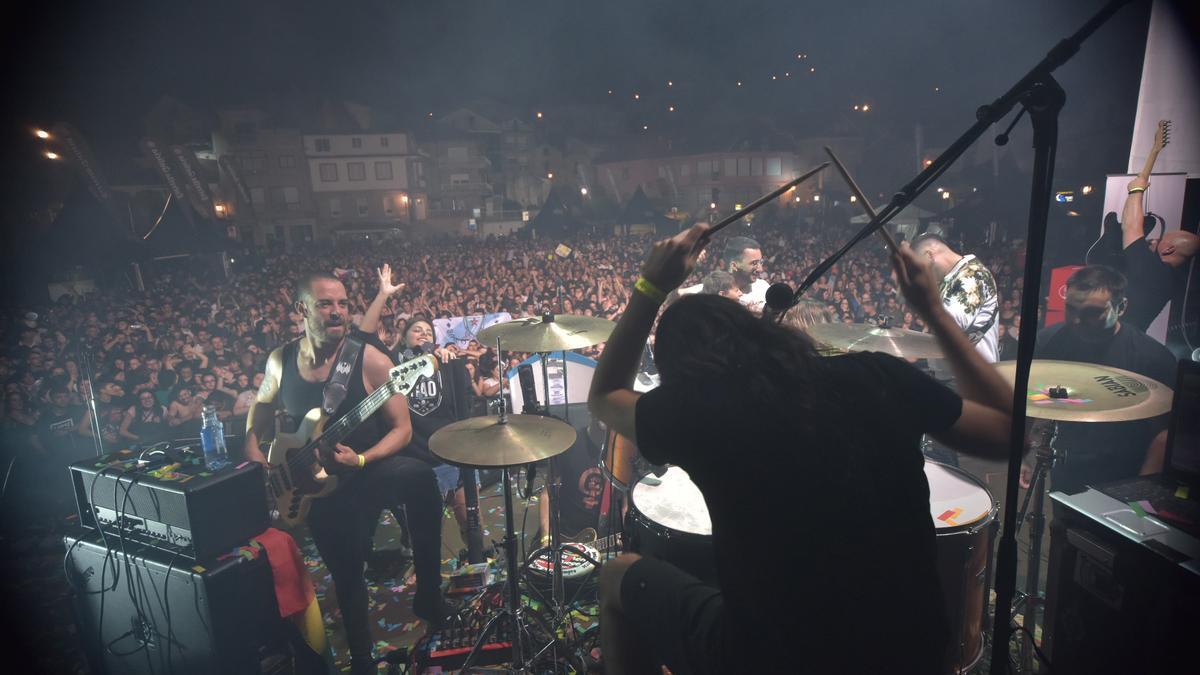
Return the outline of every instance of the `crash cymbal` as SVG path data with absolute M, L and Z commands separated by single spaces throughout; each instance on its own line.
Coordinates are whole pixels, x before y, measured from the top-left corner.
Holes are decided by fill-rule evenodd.
M 863 351 L 877 351 L 887 353 L 897 357 L 923 359 L 942 358 L 942 353 L 933 335 L 900 328 L 882 328 L 872 324 L 860 323 L 847 324 L 843 323 L 816 323 L 805 329 L 809 336 L 828 347 L 854 352 Z
M 607 340 L 615 326 L 614 322 L 602 318 L 564 314 L 524 318 L 493 325 L 481 331 L 477 337 L 481 344 L 494 346 L 498 336 L 502 349 L 523 352 L 547 352 L 579 349 L 595 345 Z
M 1030 417 L 1059 421 L 1080 422 L 1114 422 L 1144 419 L 1168 413 L 1171 409 L 1173 393 L 1170 388 L 1154 380 L 1126 370 L 1088 363 L 1050 360 L 1033 360 L 1030 373 L 1026 414 Z M 1016 361 L 1004 361 L 996 365 L 1001 375 L 1010 383 L 1015 381 Z
M 429 448 L 434 455 L 451 464 L 481 468 L 509 467 L 538 461 L 561 454 L 573 445 L 576 439 L 576 430 L 570 425 L 552 418 L 533 415 L 508 415 L 506 422 L 502 424 L 496 415 L 471 418 L 445 426 L 433 434 L 429 441 Z

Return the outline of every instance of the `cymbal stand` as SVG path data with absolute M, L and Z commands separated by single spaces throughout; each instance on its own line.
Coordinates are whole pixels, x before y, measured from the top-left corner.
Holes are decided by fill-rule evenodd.
M 1036 457 L 1035 468 L 1019 512 L 1016 528 L 1018 532 L 1028 519 L 1030 543 L 1028 554 L 1025 589 L 1023 593 L 1018 592 L 1013 603 L 1013 615 L 1020 605 L 1024 608 L 1023 631 L 1018 663 L 1020 672 L 1032 672 L 1033 642 L 1039 611 L 1044 602 L 1039 590 L 1040 574 L 1040 557 L 1046 520 L 1044 510 L 1045 497 L 1048 490 L 1048 475 L 1061 456 L 1054 446 L 1058 431 L 1058 422 L 1035 419 L 1031 436 L 1031 445 Z
M 492 616 L 482 630 L 463 667 L 464 671 L 500 621 L 506 619 L 511 622 L 512 660 L 512 671 L 517 672 L 525 672 L 523 650 L 520 592 L 520 566 L 518 560 L 517 536 L 515 530 L 514 504 L 512 494 L 511 467 L 505 466 L 502 470 L 502 491 L 504 499 L 505 521 L 505 535 L 502 545 L 505 551 L 507 574 L 508 605 Z M 504 397 L 504 378 L 500 377 L 499 415 L 498 424 L 508 424 L 507 408 Z M 500 357 L 500 340 L 497 339 L 497 356 L 498 362 Z

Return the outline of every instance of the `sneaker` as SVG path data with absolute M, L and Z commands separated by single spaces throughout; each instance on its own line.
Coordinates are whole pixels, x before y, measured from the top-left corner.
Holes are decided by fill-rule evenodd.
M 429 624 L 432 629 L 441 628 L 453 612 L 451 608 L 445 601 L 439 589 L 436 593 L 422 594 L 419 590 L 414 598 L 412 610 L 417 617 Z

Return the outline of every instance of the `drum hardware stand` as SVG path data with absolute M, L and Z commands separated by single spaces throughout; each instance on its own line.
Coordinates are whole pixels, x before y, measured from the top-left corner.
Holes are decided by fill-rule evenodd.
M 506 583 L 508 587 L 507 605 L 494 614 L 484 626 L 464 665 L 464 670 L 501 620 L 507 619 L 511 622 L 512 664 L 514 672 L 525 672 L 523 654 L 522 633 L 523 627 L 519 585 L 520 581 L 517 551 L 517 538 L 515 530 L 513 491 L 511 480 L 511 467 L 505 466 L 502 470 L 503 493 L 505 514 L 505 536 L 502 543 L 505 552 L 507 573 Z M 498 424 L 508 424 L 507 409 L 504 397 L 504 378 L 500 377 Z M 501 358 L 500 342 L 497 338 L 497 359 Z
M 1048 487 L 1047 479 L 1051 470 L 1063 455 L 1054 446 L 1058 430 L 1058 422 L 1048 421 L 1040 432 L 1037 428 L 1043 420 L 1035 420 L 1035 430 L 1031 434 L 1031 444 L 1036 456 L 1036 462 L 1030 484 L 1017 517 L 1017 532 L 1028 519 L 1030 542 L 1028 556 L 1025 589 L 1023 593 L 1017 593 L 1012 604 L 1014 614 L 1021 605 L 1024 610 L 1023 631 L 1018 664 L 1021 672 L 1032 672 L 1033 640 L 1038 618 L 1037 613 L 1045 601 L 1039 590 L 1040 574 L 1040 557 L 1045 526 L 1044 502 Z M 1050 388 L 1050 397 L 1055 398 L 1067 398 L 1066 389 L 1061 387 Z

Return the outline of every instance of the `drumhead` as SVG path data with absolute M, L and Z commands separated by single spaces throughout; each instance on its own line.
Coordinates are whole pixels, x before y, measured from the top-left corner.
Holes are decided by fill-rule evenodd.
M 930 490 L 930 509 L 935 527 L 939 532 L 961 528 L 966 528 L 989 521 L 994 515 L 995 508 L 991 494 L 983 483 L 960 469 L 939 463 L 926 460 L 924 468 Z
M 702 494 L 682 468 L 670 466 L 662 477 L 647 476 L 650 482 L 637 481 L 631 492 L 632 507 L 646 519 L 662 527 L 681 532 L 708 536 L 712 534 L 711 522 L 706 503 Z

